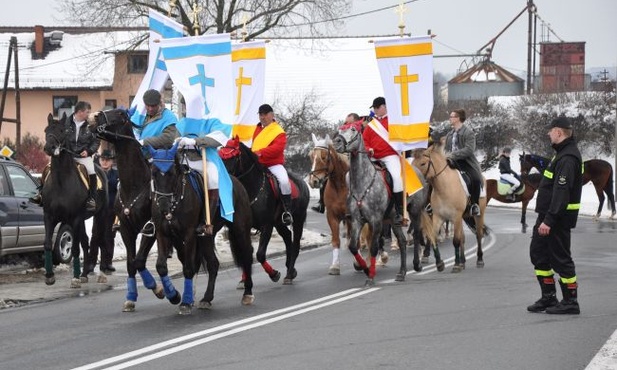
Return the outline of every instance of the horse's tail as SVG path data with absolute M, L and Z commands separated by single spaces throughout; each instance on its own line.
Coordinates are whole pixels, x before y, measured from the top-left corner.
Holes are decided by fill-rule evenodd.
M 610 172 L 608 178 L 608 180 L 603 190 L 608 196 L 609 201 L 607 203 L 612 212 L 615 212 L 615 204 L 614 187 L 613 172 L 613 168 L 609 163 Z
M 423 236 L 426 241 L 427 238 L 431 245 L 436 245 L 435 231 L 433 227 L 433 222 L 431 217 L 427 211 L 424 208 L 421 213 L 421 227 Z

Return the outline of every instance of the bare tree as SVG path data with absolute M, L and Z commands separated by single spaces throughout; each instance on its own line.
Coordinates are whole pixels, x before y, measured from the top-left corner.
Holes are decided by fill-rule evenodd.
M 193 34 L 193 22 L 197 19 L 201 33 L 236 33 L 248 40 L 259 37 L 292 36 L 308 35 L 315 36 L 329 35 L 338 28 L 340 23 L 335 19 L 351 9 L 351 0 L 170 0 L 67 0 L 59 4 L 60 13 L 75 19 L 85 26 L 130 26 L 143 25 L 147 23 L 149 8 L 169 16 L 170 3 L 174 3 L 170 16 L 182 24 Z M 246 25 L 246 34 L 241 34 Z M 194 9 L 198 10 L 195 18 Z

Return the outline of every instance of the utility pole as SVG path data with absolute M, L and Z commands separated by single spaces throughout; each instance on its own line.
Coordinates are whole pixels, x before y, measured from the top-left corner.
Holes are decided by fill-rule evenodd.
M 0 104 L 0 133 L 3 122 L 11 122 L 16 124 L 16 151 L 19 152 L 21 144 L 21 130 L 20 107 L 19 71 L 18 60 L 17 38 L 13 35 L 10 39 L 8 56 L 3 89 Z M 8 83 L 10 72 L 11 58 L 15 58 L 15 90 L 16 112 L 16 117 L 15 119 L 3 117 L 8 89 Z
M 527 70 L 526 95 L 531 94 L 532 88 L 532 63 L 533 43 L 532 39 L 533 21 L 533 17 L 536 9 L 534 3 L 533 5 L 533 0 L 528 0 L 527 4 L 528 18 L 528 41 Z

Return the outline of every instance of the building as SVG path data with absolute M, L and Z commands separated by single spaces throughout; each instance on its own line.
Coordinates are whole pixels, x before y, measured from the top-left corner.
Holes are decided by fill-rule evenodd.
M 538 92 L 543 93 L 552 93 L 584 91 L 589 84 L 589 79 L 585 74 L 585 42 L 561 42 L 557 43 L 547 42 L 542 42 L 540 45 L 540 71 L 538 85 Z
M 5 81 L 5 74 L 0 75 L 0 85 L 7 86 L 3 118 L 17 118 L 15 77 L 18 77 L 21 129 L 21 136 L 30 133 L 44 139 L 44 129 L 47 123 L 47 116 L 50 112 L 56 117 L 61 117 L 63 113 L 71 113 L 76 102 L 81 100 L 90 102 L 94 110 L 122 106 L 128 107 L 143 78 L 148 66 L 148 46 L 146 41 L 148 35 L 147 28 L 95 28 L 65 27 L 55 28 L 48 32 L 41 25 L 33 28 L 17 27 L 0 27 L 0 44 L 4 50 L 8 50 L 11 38 L 15 37 L 17 41 L 17 58 L 12 54 L 8 81 Z M 17 128 L 15 123 L 4 121 L 1 126 L 0 137 L 16 141 Z M 9 56 L 7 52 L 0 52 L 0 68 L 6 69 Z M 14 72 L 18 62 L 18 75 Z
M 476 100 L 483 100 L 493 96 L 516 96 L 524 94 L 524 80 L 491 61 L 486 59 L 454 77 L 448 81 L 448 102 Z

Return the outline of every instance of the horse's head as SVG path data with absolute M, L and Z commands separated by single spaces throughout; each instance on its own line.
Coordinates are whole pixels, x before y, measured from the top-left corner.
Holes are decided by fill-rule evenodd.
M 54 119 L 51 113 L 47 116 L 48 124 L 44 131 L 45 131 L 45 141 L 44 150 L 48 155 L 53 156 L 58 156 L 61 152 L 64 147 L 67 133 L 66 125 L 63 122 L 67 119 L 66 114 L 59 120 Z
M 91 131 L 97 134 L 100 138 L 105 139 L 122 137 L 127 138 L 134 138 L 134 135 L 132 131 L 132 126 L 127 111 L 123 109 L 110 109 L 112 110 L 100 111 L 91 113 L 88 118 L 88 126 Z
M 327 134 L 324 139 L 318 139 L 312 132 L 312 136 L 314 147 L 309 153 L 309 156 L 311 160 L 311 169 L 309 179 L 309 185 L 314 188 L 319 188 L 329 177 L 333 170 L 333 158 L 329 148 L 332 143 L 332 141 Z
M 528 175 L 532 170 L 534 168 L 541 173 L 548 165 L 550 160 L 541 156 L 533 154 L 527 154 L 523 153 L 522 155 L 519 155 L 520 166 L 522 175 Z
M 343 126 L 339 128 L 338 133 L 333 140 L 333 145 L 337 152 L 342 153 L 356 153 L 360 151 L 363 146 L 362 136 L 361 131 L 357 126 L 358 125 L 349 124 Z
M 424 177 L 428 180 L 430 180 L 436 177 L 448 167 L 442 148 L 444 148 L 436 142 L 427 149 L 417 149 L 413 150 L 413 158 L 412 165 L 418 168 Z
M 154 149 L 150 146 L 147 147 L 151 155 L 151 175 L 154 200 L 163 216 L 170 220 L 176 203 L 176 197 L 182 194 L 176 194 L 178 190 L 178 178 L 181 173 L 180 165 L 176 157 L 178 146 L 178 142 L 169 149 Z

